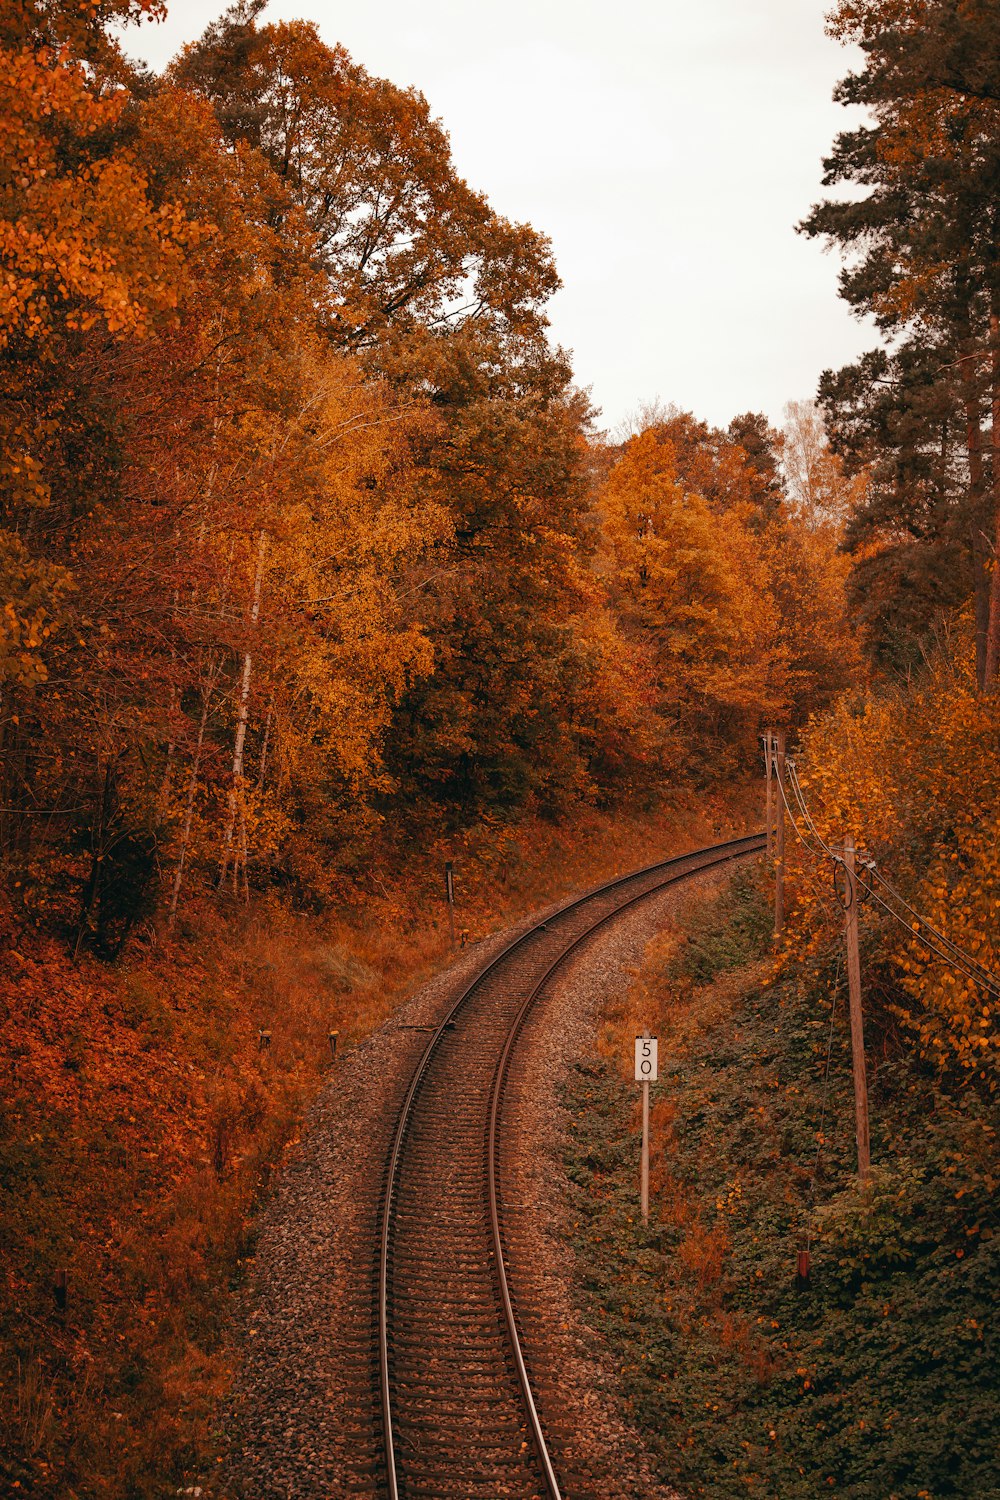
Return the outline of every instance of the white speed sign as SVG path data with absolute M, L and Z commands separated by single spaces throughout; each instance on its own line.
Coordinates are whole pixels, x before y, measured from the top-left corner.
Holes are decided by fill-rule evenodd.
M 640 1036 L 635 1038 L 635 1080 L 639 1082 L 650 1082 L 657 1081 L 658 1073 L 658 1041 L 656 1037 Z

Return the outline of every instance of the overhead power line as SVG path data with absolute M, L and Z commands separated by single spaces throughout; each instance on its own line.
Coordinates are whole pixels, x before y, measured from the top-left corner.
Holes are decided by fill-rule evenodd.
M 953 971 L 961 973 L 970 981 L 989 993 L 993 998 L 1000 999 L 1000 984 L 985 970 L 977 974 L 969 965 L 977 962 L 970 958 L 968 964 L 938 945 L 933 939 L 915 931 L 875 890 L 858 877 L 858 882 L 881 908 L 891 916 L 925 947 Z M 961 950 L 955 950 L 965 958 Z
M 959 958 L 964 959 L 992 984 L 997 982 L 989 970 L 976 959 L 963 950 L 914 908 L 881 874 L 873 861 L 869 867 L 870 874 L 888 893 L 896 901 L 909 913 L 913 920 L 930 933 Z
M 916 941 L 948 967 L 962 975 L 993 998 L 1000 1000 L 1000 979 L 944 933 L 928 918 L 921 913 L 884 878 L 873 860 L 864 858 L 858 861 L 860 868 L 853 872 L 852 880 Z M 772 765 L 781 800 L 797 839 L 804 849 L 815 859 L 832 861 L 835 867 L 846 868 L 845 857 L 828 844 L 819 832 L 810 811 L 793 758 L 786 757 L 785 765 L 798 816 L 789 801 L 782 777 L 777 774 L 777 764 Z M 903 914 L 879 893 L 872 882 L 876 882 L 908 915 Z

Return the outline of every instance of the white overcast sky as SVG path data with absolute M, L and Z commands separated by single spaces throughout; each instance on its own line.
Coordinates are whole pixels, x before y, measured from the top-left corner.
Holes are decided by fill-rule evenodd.
M 564 287 L 551 304 L 553 336 L 573 353 L 575 373 L 612 428 L 641 401 L 661 397 L 720 425 L 746 410 L 762 410 L 779 423 L 785 402 L 813 395 L 822 368 L 844 364 L 876 341 L 836 297 L 838 259 L 793 231 L 821 192 L 821 159 L 851 116 L 830 99 L 835 81 L 857 61 L 823 32 L 827 0 L 432 0 L 339 4 L 332 0 L 272 0 L 266 18 L 309 17 L 329 43 L 341 42 L 369 71 L 420 89 L 449 132 L 458 169 L 507 217 L 528 221 L 551 238 Z M 127 34 L 126 49 L 158 68 L 220 13 L 225 5 L 168 0 L 168 19 Z

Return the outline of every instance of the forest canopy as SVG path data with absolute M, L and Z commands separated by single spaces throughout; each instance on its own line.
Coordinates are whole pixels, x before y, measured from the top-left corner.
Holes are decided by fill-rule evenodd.
M 108 956 L 154 911 L 169 922 L 190 889 L 283 887 L 297 902 L 328 903 L 372 845 L 489 815 L 509 820 L 633 796 L 744 764 L 763 719 L 792 720 L 823 706 L 858 673 L 861 658 L 845 602 L 844 515 L 792 494 L 781 435 L 759 414 L 742 414 L 723 432 L 681 412 L 662 413 L 622 445 L 608 440 L 547 329 L 546 305 L 559 283 L 549 244 L 534 228 L 506 221 L 456 172 L 446 132 L 419 93 L 373 76 L 307 21 L 265 22 L 261 0 L 237 3 L 158 76 L 129 63 L 110 28 L 150 7 L 23 4 L 4 23 L 6 133 L 0 211 L 5 273 L 0 306 L 3 620 L 0 629 L 3 866 L 23 913 Z M 835 485 L 847 485 L 838 460 L 813 433 Z

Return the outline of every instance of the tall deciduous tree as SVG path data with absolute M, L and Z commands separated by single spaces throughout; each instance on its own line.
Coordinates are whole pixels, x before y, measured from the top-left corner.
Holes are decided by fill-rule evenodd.
M 341 46 L 326 46 L 313 25 L 302 21 L 257 25 L 264 0 L 241 0 L 178 58 L 171 75 L 184 87 L 196 89 L 212 102 L 228 140 L 248 144 L 264 155 L 293 202 L 303 209 L 315 240 L 315 252 L 329 279 L 326 332 L 345 348 L 372 348 L 391 331 L 416 325 L 438 327 L 472 319 L 528 334 L 542 326 L 541 308 L 558 284 L 547 242 L 529 227 L 509 224 L 460 178 L 452 161 L 447 136 L 420 93 L 369 75 Z
M 846 615 L 844 587 L 847 564 L 837 559 L 833 528 L 811 528 L 774 503 L 771 471 L 750 462 L 746 448 L 686 417 L 652 427 L 626 444 L 601 493 L 605 530 L 613 560 L 612 591 L 629 634 L 645 641 L 656 666 L 656 706 L 673 731 L 675 752 L 682 761 L 697 762 L 709 748 L 717 755 L 741 741 L 749 744 L 763 719 L 781 720 L 820 707 L 832 692 L 848 683 L 858 662 Z
M 863 470 L 851 478 L 845 473 L 843 461 L 831 448 L 821 410 L 815 401 L 796 401 L 787 403 L 784 413 L 785 421 L 782 436 L 781 455 L 788 505 L 807 523 L 819 526 L 830 525 L 842 529 L 864 501 L 867 490 L 867 476 Z

